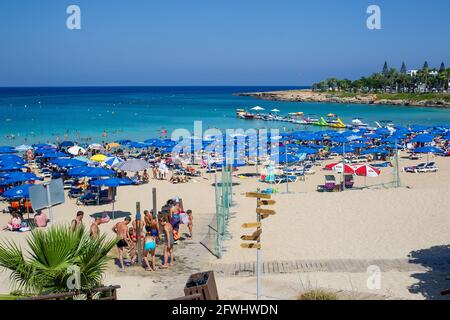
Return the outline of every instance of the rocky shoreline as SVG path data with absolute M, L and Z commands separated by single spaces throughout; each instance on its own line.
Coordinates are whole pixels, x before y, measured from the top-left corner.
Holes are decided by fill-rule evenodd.
M 401 100 L 379 99 L 376 94 L 362 95 L 358 95 L 350 97 L 340 96 L 332 93 L 322 92 L 316 92 L 304 90 L 292 90 L 290 91 L 255 92 L 251 93 L 238 93 L 237 96 L 249 96 L 265 100 L 293 102 L 312 102 L 329 103 L 352 104 L 362 104 L 385 105 L 408 106 L 427 107 L 450 108 L 450 102 L 446 102 L 445 100 L 422 100 L 418 101 L 412 100 Z

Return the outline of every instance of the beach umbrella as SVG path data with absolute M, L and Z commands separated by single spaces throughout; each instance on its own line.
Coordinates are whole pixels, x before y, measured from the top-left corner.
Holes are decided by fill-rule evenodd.
M 63 147 L 71 147 L 75 145 L 75 143 L 71 141 L 64 141 L 58 146 Z
M 426 146 L 424 147 L 420 147 L 413 150 L 413 153 L 420 153 L 427 154 L 427 164 L 429 161 L 429 154 L 431 153 L 435 154 L 438 153 L 442 153 L 443 155 L 444 151 L 441 149 L 436 147 L 430 146 Z
M 88 146 L 88 148 L 92 150 L 102 150 L 103 148 L 103 146 L 97 143 L 95 143 Z
M 334 147 L 330 149 L 330 152 L 340 154 L 347 153 L 351 153 L 355 151 L 353 147 L 350 146 L 352 145 L 348 145 L 344 146 L 340 146 Z
M 87 163 L 76 159 L 68 158 L 64 158 L 60 159 L 55 159 L 50 162 L 62 168 L 70 168 L 86 166 L 87 164 Z
M 436 147 L 430 146 L 426 146 L 424 147 L 420 147 L 413 150 L 413 153 L 443 153 L 445 152 L 441 149 Z
M 111 176 L 115 176 L 116 174 L 117 173 L 111 170 L 99 167 L 77 167 L 69 170 L 68 173 L 69 176 L 80 177 L 88 177 L 95 178 Z
M 120 144 L 116 142 L 112 142 L 108 144 L 108 147 L 113 148 L 119 148 L 120 146 Z
M 22 144 L 22 145 L 16 147 L 15 150 L 20 152 L 30 150 L 28 149 L 32 149 L 32 147 L 31 146 Z
M 121 163 L 125 161 L 118 157 L 110 157 L 106 159 L 105 160 L 103 163 L 111 167 L 116 166 Z
M 56 158 L 66 157 L 67 155 L 66 153 L 60 152 L 48 152 L 50 153 L 45 153 L 41 155 L 41 158 L 53 159 Z
M 319 152 L 318 149 L 307 147 L 301 147 L 303 148 L 299 148 L 296 150 L 294 151 L 298 154 L 304 154 L 308 155 L 317 154 Z
M 1 163 L 0 166 L 0 171 L 14 171 L 19 170 L 27 168 L 21 164 L 15 163 Z
M 411 140 L 411 142 L 416 143 L 428 143 L 433 141 L 434 137 L 433 135 L 429 134 L 422 134 L 418 135 Z
M 265 109 L 259 106 L 255 106 L 257 107 L 251 108 L 251 110 L 256 111 L 261 111 L 265 110 Z
M 0 146 L 0 154 L 7 154 L 14 153 L 18 152 L 14 147 L 8 146 Z
M 271 112 L 277 113 L 281 111 L 279 110 L 275 108 L 276 109 L 272 109 Z
M 354 174 L 355 170 L 353 167 L 347 164 L 344 164 L 341 162 L 337 163 L 335 163 L 327 165 L 326 165 L 324 169 L 327 170 L 332 170 L 338 173 L 342 173 L 344 169 L 344 173 L 353 174 Z
M 117 167 L 120 170 L 132 172 L 135 172 L 140 171 L 146 169 L 150 167 L 149 163 L 143 160 L 139 159 L 130 159 L 119 164 Z
M 367 165 L 362 165 L 358 167 L 355 171 L 355 175 L 356 174 L 359 176 L 364 176 L 364 184 L 366 187 L 366 177 L 378 177 L 381 173 L 382 172 L 378 169 L 370 165 L 365 164 Z
M 372 149 L 368 149 L 361 152 L 362 155 L 375 154 L 383 154 L 381 155 L 389 154 L 389 151 L 386 150 L 381 148 L 370 148 Z
M 70 154 L 74 155 L 85 154 L 86 152 L 87 151 L 83 148 L 77 145 L 71 147 L 67 150 Z
M 3 179 L 0 183 L 3 185 L 7 185 L 12 184 L 26 182 L 39 180 L 43 180 L 44 179 L 37 176 L 33 173 L 23 172 L 10 172 L 12 173 L 2 174 L 1 177 Z
M 130 179 L 128 178 L 109 178 L 105 179 L 101 179 L 90 182 L 92 186 L 100 187 L 103 186 L 115 188 L 122 186 L 131 185 L 135 183 Z M 112 201 L 112 217 L 114 220 L 115 208 L 114 209 L 115 202 L 115 194 L 114 192 L 114 197 Z
M 135 142 L 133 141 L 129 143 L 128 146 L 132 148 L 146 148 L 150 147 L 150 145 L 146 143 L 139 142 Z
M 362 165 L 357 168 L 356 167 L 355 174 L 356 174 L 360 176 L 372 177 L 376 177 L 380 175 L 381 173 L 382 172 L 378 169 L 370 165 L 364 164 L 366 165 Z
M 32 184 L 26 184 L 19 186 L 8 189 L 2 194 L 2 196 L 9 199 L 28 198 L 29 196 L 29 188 L 34 185 Z
M 90 158 L 91 161 L 100 162 L 104 162 L 107 157 L 106 155 L 102 154 L 96 154 Z

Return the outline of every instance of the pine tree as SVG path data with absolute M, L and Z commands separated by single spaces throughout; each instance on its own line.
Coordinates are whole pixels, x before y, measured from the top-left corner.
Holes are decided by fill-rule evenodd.
M 389 70 L 388 65 L 386 60 L 383 67 L 382 75 L 383 74 L 385 76 L 387 76 L 389 72 Z
M 407 73 L 407 69 L 405 64 L 403 61 L 402 64 L 400 71 L 401 74 L 405 74 Z
M 445 71 L 446 70 L 444 62 L 442 62 L 440 66 L 439 72 L 441 73 Z
M 429 66 L 427 61 L 426 60 L 422 69 L 424 72 L 428 73 L 429 69 Z

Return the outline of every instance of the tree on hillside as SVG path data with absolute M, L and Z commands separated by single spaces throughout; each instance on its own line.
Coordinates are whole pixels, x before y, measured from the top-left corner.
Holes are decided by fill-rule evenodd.
M 445 72 L 446 70 L 444 62 L 442 62 L 440 66 L 439 72 L 442 73 L 440 72 Z
M 400 71 L 401 74 L 405 74 L 407 73 L 407 69 L 405 63 L 406 62 L 402 62 L 402 65 Z
M 389 71 L 388 65 L 386 60 L 383 67 L 382 73 L 384 76 L 388 76 L 387 75 Z

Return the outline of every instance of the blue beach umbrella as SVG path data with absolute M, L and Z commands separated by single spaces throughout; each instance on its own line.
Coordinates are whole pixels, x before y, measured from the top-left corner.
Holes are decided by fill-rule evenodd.
M 389 151 L 386 150 L 381 148 L 371 148 L 373 149 L 368 149 L 361 152 L 362 155 L 375 154 L 383 154 L 381 155 L 389 154 Z
M 87 163 L 76 159 L 70 158 L 65 158 L 61 159 L 55 159 L 50 162 L 62 168 L 69 168 L 82 167 L 87 165 Z
M 18 152 L 14 147 L 8 146 L 0 146 L 0 154 L 7 154 L 16 153 Z
M 53 159 L 57 158 L 66 157 L 68 156 L 68 154 L 61 152 L 48 152 L 50 153 L 45 153 L 41 155 L 41 158 Z
M 111 167 L 115 166 L 125 161 L 118 157 L 111 157 L 109 158 L 108 158 L 103 162 L 107 165 Z
M 434 137 L 433 135 L 429 134 L 422 134 L 418 135 L 411 140 L 411 142 L 423 143 L 427 143 L 433 141 Z
M 29 196 L 29 188 L 34 185 L 32 184 L 25 184 L 23 185 L 11 188 L 5 191 L 2 195 L 4 197 L 9 199 L 28 198 Z
M 426 146 L 424 147 L 420 147 L 413 150 L 414 153 L 443 153 L 445 152 L 441 149 L 436 147 L 430 146 Z
M 304 154 L 309 155 L 316 154 L 318 153 L 318 149 L 307 147 L 303 147 L 301 148 L 300 148 L 295 151 L 297 155 L 298 154 Z
M 351 145 L 347 145 L 344 147 L 345 146 L 340 146 L 334 147 L 330 149 L 330 152 L 340 154 L 347 153 L 351 153 L 355 151 L 355 150 Z
M 20 172 L 12 172 L 10 173 L 0 175 L 3 180 L 0 181 L 0 183 L 3 185 L 16 184 L 14 183 L 26 182 L 30 181 L 43 180 L 43 178 L 37 177 L 34 173 Z
M 93 186 L 99 187 L 103 186 L 116 188 L 122 186 L 131 185 L 135 183 L 130 179 L 126 178 L 108 178 L 106 179 L 102 179 L 96 180 L 90 183 Z M 113 199 L 112 204 L 112 217 L 114 220 L 115 208 L 114 210 L 115 199 Z
M 97 167 L 79 167 L 68 170 L 68 174 L 69 176 L 80 177 L 87 177 L 94 178 L 110 176 L 115 176 L 116 174 L 117 173 L 113 171 L 108 169 Z
M 19 151 L 20 152 L 26 151 L 30 149 L 32 149 L 32 147 L 28 145 L 26 145 L 22 144 L 24 145 L 20 145 L 16 147 L 15 146 L 15 150 Z
M 63 141 L 60 145 L 60 147 L 71 147 L 75 145 L 75 143 L 71 141 Z

